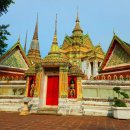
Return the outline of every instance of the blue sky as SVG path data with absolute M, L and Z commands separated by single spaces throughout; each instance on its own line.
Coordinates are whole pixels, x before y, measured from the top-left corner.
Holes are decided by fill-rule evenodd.
M 104 51 L 106 52 L 112 39 L 113 35 L 113 29 L 118 36 L 126 42 L 130 43 L 130 0 L 16 0 L 15 4 L 11 5 L 8 10 L 8 13 L 3 15 L 0 19 L 0 24 L 10 24 L 9 30 L 12 35 L 8 37 L 8 49 L 15 43 L 20 35 L 20 40 L 23 47 L 25 40 L 26 30 L 28 30 L 27 49 L 28 51 L 33 36 L 37 13 L 38 11 L 39 19 L 39 37 L 40 49 L 42 57 L 48 54 L 52 42 L 54 31 L 54 24 L 56 12 L 58 15 L 58 42 L 60 46 L 63 42 L 65 35 L 71 35 L 73 29 L 75 25 L 75 21 L 77 12 L 77 6 L 79 10 L 79 16 L 81 28 L 84 30 L 84 34 L 88 33 L 94 45 L 100 43 Z

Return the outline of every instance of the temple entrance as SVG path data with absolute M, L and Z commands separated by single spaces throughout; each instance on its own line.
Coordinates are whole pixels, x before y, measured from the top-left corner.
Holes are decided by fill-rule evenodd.
M 59 76 L 48 76 L 47 89 L 46 106 L 47 105 L 58 105 L 58 101 L 59 91 Z

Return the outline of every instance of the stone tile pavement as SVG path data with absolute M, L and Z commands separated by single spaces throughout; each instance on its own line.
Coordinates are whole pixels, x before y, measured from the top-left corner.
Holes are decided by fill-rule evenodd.
M 120 120 L 114 119 L 111 117 L 103 117 L 85 116 L 65 116 L 47 115 L 36 115 L 20 116 L 19 113 L 0 112 L 0 130 L 130 130 L 130 120 Z

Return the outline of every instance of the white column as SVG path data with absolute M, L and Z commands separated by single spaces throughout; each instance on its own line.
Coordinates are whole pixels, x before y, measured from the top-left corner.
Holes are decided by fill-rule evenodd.
M 98 63 L 99 62 L 95 61 L 93 63 L 93 73 L 94 75 L 92 76 L 97 76 L 98 74 Z
M 91 76 L 91 65 L 89 61 L 87 61 L 87 74 L 89 80 Z
M 46 105 L 46 101 L 47 87 L 47 79 L 48 79 L 47 75 L 44 74 L 44 71 L 43 74 L 43 75 L 41 79 L 42 80 L 41 83 L 40 95 L 39 100 L 39 107 L 41 108 Z
M 85 60 L 83 61 L 82 62 L 82 72 L 86 74 L 86 60 Z

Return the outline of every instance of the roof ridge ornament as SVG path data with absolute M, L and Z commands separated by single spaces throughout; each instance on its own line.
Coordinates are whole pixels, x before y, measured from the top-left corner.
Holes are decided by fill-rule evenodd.
M 20 34 L 19 34 L 17 42 L 20 43 Z
M 116 34 L 114 28 L 113 29 L 113 34 L 115 37 Z
M 53 34 L 57 35 L 57 12 L 56 14 L 55 25 L 55 33 Z
M 57 39 L 57 13 L 56 15 L 55 24 L 55 28 L 53 40 L 52 44 L 58 44 Z

